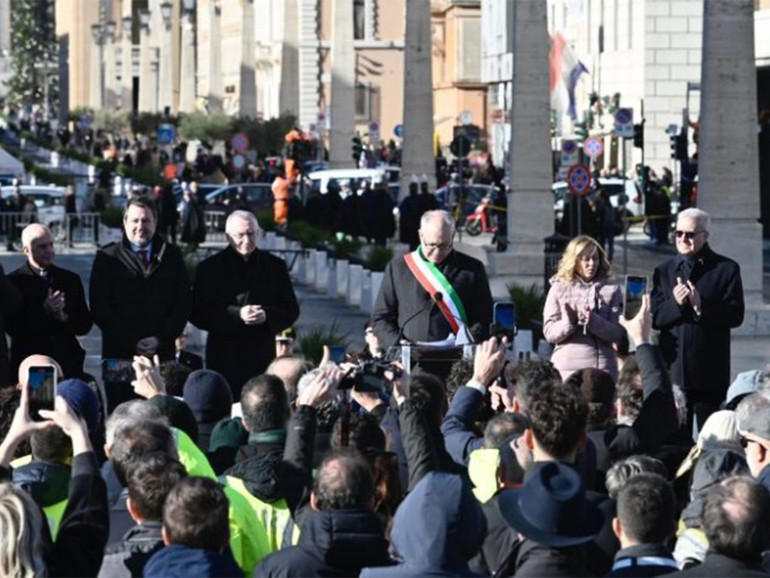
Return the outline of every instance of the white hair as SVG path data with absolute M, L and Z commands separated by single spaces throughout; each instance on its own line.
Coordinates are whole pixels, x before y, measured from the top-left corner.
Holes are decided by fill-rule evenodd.
M 709 214 L 702 210 L 697 208 L 689 208 L 680 212 L 677 218 L 677 222 L 682 219 L 690 219 L 695 221 L 698 230 L 709 231 L 710 222 L 710 218 Z
M 143 419 L 150 420 L 166 421 L 167 426 L 168 422 L 158 408 L 148 403 L 144 400 L 136 399 L 119 404 L 105 422 L 105 445 L 110 449 L 114 443 L 116 432 L 126 426 Z
M 448 211 L 438 209 L 427 211 L 422 215 L 420 223 L 420 229 L 423 229 L 436 220 L 441 220 L 445 226 L 449 228 L 451 236 L 453 236 L 455 232 L 455 223 L 453 217 Z
M 226 232 L 230 229 L 231 223 L 237 219 L 246 220 L 253 224 L 257 231 L 259 230 L 259 225 L 257 219 L 255 215 L 249 211 L 243 210 L 234 210 L 227 218 L 225 228 Z
M 37 223 L 32 223 L 24 228 L 21 234 L 22 246 L 25 247 L 31 247 L 32 242 L 46 234 L 53 236 L 52 235 L 50 229 L 45 225 Z

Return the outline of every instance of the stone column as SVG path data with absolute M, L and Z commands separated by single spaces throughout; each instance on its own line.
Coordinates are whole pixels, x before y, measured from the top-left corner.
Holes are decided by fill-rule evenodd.
M 183 9 L 182 22 L 181 55 L 180 78 L 180 91 L 179 112 L 184 113 L 190 113 L 194 111 L 195 107 L 195 53 L 194 40 L 193 10 L 186 7 Z
M 256 117 L 257 106 L 256 89 L 255 37 L 254 6 L 253 0 L 242 0 L 242 35 L 241 40 L 242 48 L 240 72 L 239 111 L 239 115 L 245 117 Z
M 2 25 L 0 28 L 0 55 L 6 54 L 10 54 L 11 46 L 11 37 L 10 26 L 6 25 Z M 11 23 L 11 17 L 10 6 L 11 0 L 0 0 L 0 22 L 7 23 Z
M 161 15 L 160 26 L 161 30 L 160 37 L 159 83 L 158 98 L 158 110 L 163 113 L 167 108 L 172 115 L 174 113 L 173 100 L 173 74 L 172 39 L 172 15 L 173 5 L 169 2 L 163 2 L 160 6 Z
M 117 107 L 117 95 L 116 66 L 115 41 L 116 23 L 113 21 L 108 21 L 105 29 L 104 62 L 104 104 L 106 108 L 113 110 Z
M 140 68 L 139 91 L 139 103 L 138 110 L 141 112 L 155 112 L 156 108 L 156 97 L 155 84 L 152 77 L 152 50 L 150 44 L 151 37 L 149 24 L 151 15 L 149 11 L 144 10 L 140 12 L 141 25 L 140 36 Z
M 208 75 L 209 81 L 208 108 L 210 113 L 222 111 L 223 101 L 222 72 L 221 18 L 222 8 L 221 3 L 217 0 L 210 3 L 209 22 L 209 71 Z
M 331 169 L 351 168 L 356 166 L 351 153 L 352 139 L 355 133 L 355 59 L 353 19 L 353 3 L 347 0 L 334 0 L 332 29 L 330 123 L 330 141 L 329 164 Z
M 122 17 L 121 60 L 121 109 L 131 111 L 133 107 L 133 77 L 132 54 L 133 43 L 132 42 L 132 18 L 130 15 Z
M 104 103 L 103 98 L 103 79 L 102 56 L 102 49 L 104 37 L 102 25 L 98 24 L 91 25 L 92 38 L 91 51 L 91 69 L 89 82 L 90 84 L 90 92 L 89 103 L 91 108 L 98 110 L 102 108 Z
M 699 149 L 699 187 L 698 206 L 711 215 L 710 246 L 740 263 L 746 305 L 756 313 L 748 313 L 742 329 L 753 334 L 770 332 L 770 312 L 764 307 L 764 332 L 757 326 L 756 310 L 761 309 L 763 280 L 762 227 L 758 220 L 760 213 L 759 168 L 757 125 L 757 99 L 754 33 L 754 2 L 750 0 L 707 0 L 704 4 Z
M 433 132 L 432 49 L 430 0 L 409 0 L 406 4 L 404 103 L 403 123 L 404 130 L 400 198 L 406 197 L 411 176 L 427 175 L 433 188 L 435 184 L 435 164 L 433 152 Z
M 528 0 L 514 0 L 514 65 L 512 111 L 512 130 L 510 147 L 511 179 L 511 195 L 509 199 L 507 219 L 510 244 L 507 253 L 490 253 L 490 267 L 494 273 L 515 276 L 519 282 L 542 284 L 544 264 L 544 238 L 554 233 L 551 171 L 549 78 L 547 73 L 549 49 L 546 2 L 535 2 Z
M 284 33 L 281 60 L 281 73 L 279 97 L 279 114 L 286 112 L 299 117 L 299 23 L 298 0 L 284 0 Z

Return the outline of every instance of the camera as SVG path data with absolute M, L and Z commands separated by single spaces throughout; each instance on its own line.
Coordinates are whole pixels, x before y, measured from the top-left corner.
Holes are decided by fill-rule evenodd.
M 384 382 L 389 380 L 384 374 L 389 371 L 393 374 L 393 379 L 398 379 L 401 375 L 402 371 L 399 367 L 389 362 L 377 360 L 367 360 L 361 362 L 347 373 L 340 383 L 338 388 L 343 390 L 350 389 L 360 392 L 380 392 L 383 388 Z

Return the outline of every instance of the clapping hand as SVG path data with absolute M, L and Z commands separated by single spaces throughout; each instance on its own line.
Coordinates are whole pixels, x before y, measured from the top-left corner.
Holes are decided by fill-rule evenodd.
M 143 356 L 134 356 L 132 364 L 136 378 L 131 384 L 136 394 L 146 399 L 165 394 L 165 383 L 160 374 L 158 355 L 155 355 L 153 361 Z
M 64 292 L 57 290 L 55 291 L 49 287 L 47 296 L 43 303 L 43 309 L 55 318 L 61 321 L 66 321 L 66 314 L 64 310 L 66 304 Z

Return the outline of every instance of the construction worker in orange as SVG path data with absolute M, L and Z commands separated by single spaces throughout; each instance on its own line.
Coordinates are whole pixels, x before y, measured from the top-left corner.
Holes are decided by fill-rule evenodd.
M 296 144 L 300 141 L 308 140 L 299 127 L 295 127 L 285 135 L 285 140 L 286 144 L 284 158 L 284 162 L 286 173 L 286 177 L 291 184 L 295 184 L 300 176 L 300 168 L 298 165 L 301 161 L 298 154 L 300 149 Z
M 276 225 L 283 226 L 287 225 L 288 215 L 288 202 L 290 197 L 292 184 L 282 171 L 273 181 L 271 188 L 273 196 L 274 221 Z M 288 171 L 288 167 L 285 169 Z

